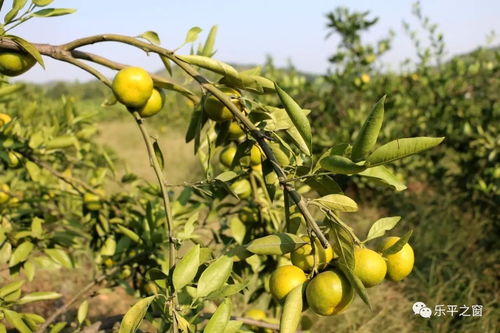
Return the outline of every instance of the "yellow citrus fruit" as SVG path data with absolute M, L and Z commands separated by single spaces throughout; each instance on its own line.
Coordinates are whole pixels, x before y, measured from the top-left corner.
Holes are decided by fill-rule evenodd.
M 148 295 L 154 295 L 158 293 L 158 288 L 154 282 L 150 281 L 151 282 L 147 282 L 143 287 L 143 292 Z
M 85 192 L 83 199 L 84 205 L 87 210 L 93 211 L 97 211 L 101 209 L 102 208 L 102 204 L 101 199 L 99 195 L 93 193 L 87 192 L 86 194 Z
M 398 281 L 402 280 L 410 274 L 413 268 L 414 262 L 414 252 L 411 246 L 407 242 L 401 250 L 394 254 L 385 256 L 387 260 L 387 276 L 390 280 L 394 281 Z M 385 250 L 394 244 L 399 240 L 399 237 L 387 237 L 383 242 L 381 247 L 381 251 Z
M 267 316 L 265 312 L 262 310 L 253 308 L 248 310 L 244 313 L 244 317 L 260 321 L 268 322 Z M 249 329 L 253 332 L 260 332 L 271 333 L 274 331 L 266 329 L 261 329 L 255 326 L 249 326 Z
M 371 76 L 365 73 L 361 75 L 360 78 L 362 82 L 366 84 L 370 82 L 371 78 L 369 77 Z
M 354 269 L 354 273 L 362 282 L 364 286 L 368 288 L 377 285 L 381 283 L 385 277 L 387 270 L 387 266 L 385 261 L 382 256 L 378 253 L 370 249 L 366 248 L 362 248 L 356 247 L 354 250 L 355 265 Z
M 139 109 L 138 111 L 141 117 L 146 118 L 146 117 L 150 117 L 158 113 L 163 108 L 165 100 L 165 95 L 163 91 L 164 90 L 153 89 L 153 90 L 146 104 Z
M 307 278 L 303 270 L 296 266 L 292 265 L 285 265 L 277 268 L 271 275 L 269 283 L 269 288 L 271 293 L 274 297 L 280 301 L 284 299 L 292 289 L 305 282 Z
M 235 182 L 230 185 L 231 190 L 238 195 L 241 199 L 245 199 L 249 197 L 252 191 L 250 182 L 246 179 L 242 179 Z
M 345 309 L 351 302 L 354 296 L 354 292 L 352 287 L 342 273 L 335 271 L 324 271 L 313 278 L 308 284 L 306 288 L 306 296 L 307 302 L 311 310 L 317 314 L 325 316 L 328 316 L 336 314 Z
M 12 119 L 9 115 L 2 113 L 0 113 L 0 127 L 10 122 Z
M 221 153 L 219 157 L 220 163 L 229 168 L 232 166 L 233 161 L 236 154 L 237 149 L 233 146 L 229 146 L 225 148 L 224 148 Z
M 332 260 L 334 255 L 332 247 L 330 246 L 326 249 L 323 248 L 320 241 L 316 238 L 314 243 L 315 247 L 315 253 L 313 257 L 312 251 L 312 247 L 310 239 L 308 236 L 303 236 L 302 239 L 308 243 L 299 248 L 291 253 L 291 260 L 293 264 L 303 270 L 308 272 L 312 270 L 315 262 L 319 269 L 324 269 L 328 263 Z
M 18 152 L 12 152 L 12 151 L 8 153 L 9 164 L 7 165 L 11 168 L 16 168 L 19 164 L 22 157 Z
M 0 204 L 3 204 L 8 202 L 10 198 L 9 194 L 10 190 L 10 187 L 6 184 L 0 184 Z
M 250 151 L 250 162 L 251 166 L 256 166 L 261 164 L 263 158 L 263 154 L 260 149 L 257 145 L 253 145 Z
M 209 118 L 215 121 L 221 121 L 232 120 L 233 116 L 230 110 L 218 99 L 215 96 L 211 95 L 205 99 L 204 104 L 204 109 L 206 113 Z M 219 89 L 223 92 L 239 107 L 239 98 L 241 95 L 238 91 L 232 88 L 226 87 L 220 87 Z
M 129 265 L 125 265 L 121 271 L 119 275 L 119 278 L 122 279 L 126 279 L 131 276 L 132 273 L 131 268 Z
M 137 67 L 128 67 L 119 71 L 114 78 L 112 85 L 113 92 L 118 101 L 131 108 L 138 108 L 143 107 L 147 103 L 153 92 L 153 81 L 148 72 L 141 68 Z
M 4 75 L 11 76 L 16 76 L 20 75 L 24 73 L 34 66 L 36 62 L 35 58 L 30 55 L 26 53 L 21 53 L 13 51 L 5 51 L 0 53 L 0 73 Z
M 245 134 L 244 133 L 244 132 L 240 126 L 236 121 L 231 121 L 230 125 L 229 123 L 228 134 L 228 138 L 231 140 L 236 140 Z
M 108 258 L 104 261 L 104 265 L 109 268 L 113 266 L 114 264 L 114 262 L 112 258 Z

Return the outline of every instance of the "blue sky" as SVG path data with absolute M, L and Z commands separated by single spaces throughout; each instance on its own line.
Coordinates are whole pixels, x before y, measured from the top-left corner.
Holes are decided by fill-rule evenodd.
M 323 74 L 328 66 L 327 57 L 333 53 L 337 42 L 336 38 L 325 39 L 327 32 L 325 14 L 338 6 L 344 6 L 358 10 L 370 10 L 373 16 L 380 17 L 379 23 L 365 35 L 365 40 L 374 41 L 384 36 L 391 27 L 397 34 L 391 53 L 382 60 L 396 67 L 397 63 L 415 53 L 411 43 L 402 30 L 402 20 L 416 22 L 411 13 L 412 1 L 400 0 L 303 1 L 287 0 L 224 1 L 220 0 L 201 1 L 175 0 L 145 0 L 141 1 L 123 0 L 94 1 L 90 0 L 55 0 L 51 6 L 76 8 L 78 12 L 64 17 L 42 18 L 30 21 L 11 32 L 34 42 L 56 44 L 66 42 L 79 37 L 102 33 L 114 33 L 137 35 L 150 29 L 159 33 L 164 47 L 174 49 L 182 43 L 189 28 L 196 26 L 203 28 L 202 41 L 212 25 L 218 24 L 219 30 L 216 46 L 217 50 L 216 58 L 229 62 L 262 64 L 268 54 L 273 56 L 277 65 L 285 65 L 289 58 L 299 70 Z M 450 55 L 469 51 L 485 43 L 487 34 L 493 31 L 500 32 L 500 1 L 490 0 L 423 0 L 422 5 L 423 13 L 439 24 L 439 28 L 444 34 Z M 99 44 L 85 49 L 122 62 L 140 66 L 153 71 L 161 68 L 161 64 L 156 57 L 149 57 L 135 49 L 114 44 Z M 42 82 L 53 80 L 76 80 L 85 81 L 91 79 L 90 75 L 69 65 L 46 59 L 46 71 L 39 66 L 20 76 L 20 80 Z M 11 1 L 5 1 L 2 17 L 11 5 Z M 105 74 L 111 76 L 113 72 L 104 70 Z M 180 53 L 190 51 L 186 46 Z

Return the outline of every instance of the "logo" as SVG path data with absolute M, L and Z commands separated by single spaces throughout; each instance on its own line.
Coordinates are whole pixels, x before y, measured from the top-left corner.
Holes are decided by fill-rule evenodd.
M 415 315 L 419 315 L 424 318 L 430 318 L 432 315 L 432 310 L 426 306 L 426 304 L 422 302 L 418 302 L 414 303 L 412 308 Z

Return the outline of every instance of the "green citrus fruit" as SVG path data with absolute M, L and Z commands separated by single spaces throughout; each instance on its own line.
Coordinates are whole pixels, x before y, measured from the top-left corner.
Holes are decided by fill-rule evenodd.
M 9 194 L 10 190 L 10 189 L 9 185 L 5 184 L 0 184 L 0 204 L 4 204 L 8 202 L 10 198 Z
M 214 95 L 209 95 L 204 102 L 204 109 L 206 113 L 209 118 L 215 121 L 224 121 L 233 119 L 233 115 L 229 109 L 218 99 Z M 226 87 L 220 87 L 219 89 L 223 92 L 238 106 L 240 105 L 239 98 L 241 95 L 238 91 L 232 88 Z
M 235 182 L 230 185 L 231 190 L 238 195 L 241 199 L 245 199 L 249 197 L 252 191 L 250 182 L 246 179 L 242 179 Z
M 153 89 L 152 93 L 148 100 L 146 104 L 139 109 L 138 111 L 141 117 L 146 118 L 146 117 L 150 117 L 158 113 L 163 108 L 165 100 L 165 95 L 163 91 L 164 90 Z
M 336 314 L 345 309 L 351 302 L 354 296 L 353 289 L 342 273 L 335 271 L 324 271 L 313 278 L 308 284 L 306 288 L 306 296 L 307 302 L 312 311 L 319 315 L 328 316 Z
M 414 262 L 414 252 L 411 246 L 407 242 L 401 250 L 394 254 L 385 256 L 387 260 L 387 276 L 390 280 L 394 281 L 398 281 L 402 280 L 410 274 L 413 268 Z M 385 250 L 394 244 L 399 240 L 399 237 L 387 237 L 383 242 L 381 247 L 381 251 Z
M 114 78 L 112 85 L 113 92 L 118 101 L 119 101 L 126 106 L 132 108 L 141 108 L 147 103 L 153 92 L 153 81 L 148 72 L 141 68 L 137 67 L 128 67 L 119 71 Z
M 9 169 L 10 168 L 16 168 L 19 164 L 22 157 L 22 155 L 17 152 L 12 152 L 12 151 L 8 153 L 9 164 L 8 162 Z
M 0 113 L 0 127 L 10 122 L 12 119 L 9 115 L 2 113 Z
M 21 53 L 13 51 L 4 51 L 0 53 L 0 73 L 4 75 L 11 76 L 16 76 L 20 75 L 24 73 L 34 66 L 36 62 L 35 58 L 30 55 L 26 53 Z
M 240 126 L 236 121 L 231 121 L 231 122 L 228 129 L 228 138 L 231 140 L 236 140 L 240 138 L 240 137 L 244 135 L 244 132 Z
M 326 249 L 323 248 L 320 241 L 316 238 L 314 243 L 315 245 L 315 253 L 313 257 L 312 250 L 312 246 L 309 237 L 303 235 L 302 239 L 308 243 L 299 248 L 291 253 L 291 259 L 293 264 L 298 267 L 305 271 L 310 272 L 313 268 L 315 262 L 319 269 L 324 269 L 329 262 L 333 259 L 333 250 L 331 246 Z
M 285 265 L 277 268 L 271 275 L 269 283 L 269 288 L 271 293 L 276 299 L 280 301 L 284 299 L 292 289 L 305 282 L 307 278 L 303 270 L 296 266 L 290 265 Z
M 354 269 L 354 273 L 362 282 L 366 288 L 372 287 L 381 283 L 385 277 L 387 270 L 387 266 L 385 261 L 382 256 L 378 253 L 370 249 L 366 248 L 362 248 L 356 247 L 354 250 L 355 265 Z
M 232 166 L 233 161 L 236 154 L 237 149 L 233 146 L 229 146 L 225 148 L 224 148 L 221 153 L 219 157 L 221 164 L 229 168 Z

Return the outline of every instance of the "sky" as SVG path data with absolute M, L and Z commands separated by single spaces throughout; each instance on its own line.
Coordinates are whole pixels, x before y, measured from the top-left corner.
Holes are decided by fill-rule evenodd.
M 160 36 L 163 48 L 174 49 L 181 45 L 188 30 L 194 26 L 203 28 L 199 41 L 203 41 L 212 25 L 217 24 L 219 28 L 216 44 L 217 54 L 213 57 L 226 62 L 246 64 L 263 64 L 267 55 L 272 55 L 276 65 L 283 66 L 290 60 L 301 71 L 322 74 L 328 67 L 328 58 L 334 51 L 339 39 L 334 37 L 326 39 L 326 14 L 341 5 L 354 10 L 369 10 L 373 17 L 379 17 L 379 22 L 363 36 L 364 41 L 373 42 L 385 36 L 390 28 L 396 32 L 392 50 L 382 60 L 393 67 L 406 58 L 416 56 L 411 42 L 402 29 L 402 21 L 417 23 L 411 12 L 412 0 L 338 0 L 334 1 L 272 0 L 235 1 L 211 0 L 142 0 L 55 0 L 50 7 L 75 8 L 77 12 L 68 16 L 32 19 L 10 32 L 36 43 L 60 44 L 85 36 L 104 33 L 115 33 L 135 36 L 149 30 L 156 31 Z M 500 32 L 500 0 L 423 0 L 421 5 L 424 15 L 429 16 L 431 21 L 439 24 L 439 30 L 443 32 L 449 55 L 464 53 L 485 44 L 487 35 L 493 31 Z M 129 46 L 122 46 L 115 43 L 103 43 L 82 48 L 114 60 L 156 71 L 163 66 L 157 57 L 149 56 Z M 70 65 L 45 58 L 46 70 L 38 65 L 17 79 L 22 81 L 43 82 L 56 80 L 85 81 L 94 78 L 87 73 Z M 13 1 L 6 0 L 0 17 L 4 16 Z M 189 52 L 189 46 L 179 49 L 180 54 Z M 113 76 L 111 71 L 103 69 L 104 75 Z

